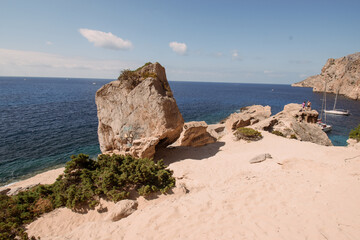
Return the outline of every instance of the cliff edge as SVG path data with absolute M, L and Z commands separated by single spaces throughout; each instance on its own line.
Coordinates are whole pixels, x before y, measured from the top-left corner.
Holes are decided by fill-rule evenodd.
M 327 83 L 326 92 L 334 93 L 338 93 L 355 100 L 360 100 L 360 52 L 358 52 L 353 54 L 336 59 L 332 58 L 328 59 L 321 71 L 321 74 L 309 77 L 306 79 L 300 82 L 292 84 L 293 87 L 312 87 L 314 92 L 324 92 L 325 82 Z

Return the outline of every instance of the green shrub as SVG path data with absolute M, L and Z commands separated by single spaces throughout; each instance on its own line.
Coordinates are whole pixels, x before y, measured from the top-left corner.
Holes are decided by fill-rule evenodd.
M 250 141 L 256 141 L 262 139 L 262 134 L 259 132 L 251 128 L 250 128 L 240 127 L 242 128 L 238 128 L 234 133 L 234 135 L 238 141 L 239 140 L 242 139 Z
M 284 137 L 283 133 L 279 131 L 275 131 L 277 130 L 271 132 L 271 133 L 278 136 Z
M 351 138 L 357 140 L 358 143 L 360 140 L 360 123 L 355 129 L 351 130 L 349 134 L 349 138 Z
M 296 135 L 295 134 L 291 134 L 290 139 L 297 139 Z
M 145 79 L 149 77 L 156 78 L 157 78 L 157 74 L 153 72 L 144 72 L 142 75 L 143 78 Z
M 103 197 L 116 202 L 129 197 L 131 191 L 136 191 L 141 195 L 145 196 L 153 192 L 158 192 L 165 193 L 170 189 L 175 186 L 175 180 L 172 176 L 172 171 L 167 169 L 162 161 L 155 162 L 149 159 L 140 159 L 129 156 L 111 155 L 100 155 L 97 160 L 90 159 L 88 155 L 80 154 L 77 156 L 72 156 L 70 161 L 66 164 L 64 174 L 59 176 L 53 185 L 40 185 L 11 197 L 4 195 L 0 195 L 0 239 L 12 239 L 16 238 L 25 239 L 29 239 L 24 229 L 23 225 L 31 222 L 44 213 L 52 210 L 56 208 L 65 206 L 73 210 L 78 211 L 95 207 L 99 202 L 99 198 Z
M 119 77 L 118 76 L 118 80 L 137 80 L 135 79 L 139 76 L 136 72 L 129 69 L 124 69 L 126 70 L 121 71 L 121 73 Z
M 136 69 L 135 71 L 139 71 L 140 70 L 144 67 L 153 63 L 149 62 L 148 62 L 146 63 L 142 66 Z

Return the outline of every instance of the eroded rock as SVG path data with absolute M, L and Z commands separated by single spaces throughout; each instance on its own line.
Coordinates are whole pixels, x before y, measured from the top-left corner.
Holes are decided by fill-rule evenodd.
M 203 121 L 198 122 L 196 121 L 192 121 L 194 122 L 189 122 L 184 124 L 183 130 L 179 138 L 178 142 L 180 146 L 188 146 L 197 147 L 216 142 L 216 138 L 213 137 L 207 130 L 208 125 Z
M 269 106 L 253 105 L 254 106 L 245 107 L 240 110 L 240 113 L 234 113 L 229 116 L 226 120 L 225 122 L 225 126 L 228 131 L 233 131 L 240 127 L 244 127 L 255 124 L 256 123 L 270 117 L 271 113 L 271 107 Z
M 118 80 L 109 83 L 100 88 L 96 94 L 97 113 L 99 121 L 98 130 L 98 134 L 100 146 L 102 153 L 109 153 L 126 154 L 142 158 L 146 157 L 150 158 L 154 156 L 156 147 L 164 147 L 174 142 L 179 137 L 183 127 L 184 121 L 173 96 L 170 87 L 166 78 L 165 69 L 158 63 L 148 64 L 134 71 L 125 70 Z

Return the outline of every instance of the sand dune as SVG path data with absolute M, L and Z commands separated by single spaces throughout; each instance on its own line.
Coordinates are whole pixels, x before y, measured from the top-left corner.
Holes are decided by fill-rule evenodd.
M 56 210 L 43 216 L 28 226 L 28 233 L 46 239 L 256 239 L 303 239 L 358 239 L 360 235 L 360 149 L 341 147 L 327 147 L 305 142 L 287 139 L 264 132 L 264 138 L 257 142 L 248 143 L 243 141 L 235 142 L 229 134 L 216 143 L 199 148 L 181 147 L 157 153 L 157 157 L 163 158 L 173 171 L 178 182 L 173 194 L 163 195 L 149 201 L 140 197 L 138 209 L 131 215 L 116 222 L 106 220 L 106 216 L 112 211 L 114 204 L 102 201 L 102 207 L 109 211 L 101 213 L 93 209 L 86 214 L 78 214 L 64 208 Z M 248 160 L 261 153 L 271 153 L 272 158 L 260 163 L 250 164 Z

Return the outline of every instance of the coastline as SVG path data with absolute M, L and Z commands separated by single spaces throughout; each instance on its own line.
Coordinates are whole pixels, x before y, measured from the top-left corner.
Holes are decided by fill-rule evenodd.
M 157 153 L 155 158 L 162 158 L 173 172 L 177 182 L 171 194 L 158 196 L 152 199 L 138 198 L 138 206 L 136 211 L 127 217 L 115 222 L 107 220 L 107 216 L 115 211 L 117 204 L 101 201 L 102 208 L 107 208 L 106 212 L 91 210 L 85 214 L 76 213 L 64 208 L 57 209 L 44 215 L 26 227 L 30 235 L 39 236 L 43 239 L 172 239 L 196 238 L 217 239 L 221 238 L 272 239 L 306 239 L 319 239 L 325 236 L 334 239 L 342 239 L 346 236 L 360 236 L 360 210 L 357 206 L 360 195 L 360 149 L 334 146 L 327 147 L 308 142 L 302 142 L 273 135 L 267 132 L 262 132 L 264 138 L 256 142 L 234 141 L 232 134 L 225 135 L 218 142 L 201 147 L 177 147 L 166 149 Z M 60 168 L 43 173 L 11 186 L 24 186 L 31 183 L 51 183 L 64 170 Z M 250 164 L 249 160 L 255 156 L 266 153 L 271 154 L 272 158 L 260 163 Z
M 50 184 L 54 183 L 57 177 L 61 174 L 62 174 L 65 168 L 63 167 L 53 169 L 49 170 L 36 174 L 26 179 L 17 181 L 4 186 L 0 186 L 0 192 L 5 190 L 8 189 L 14 190 L 18 188 L 25 188 L 28 186 L 36 184 Z

